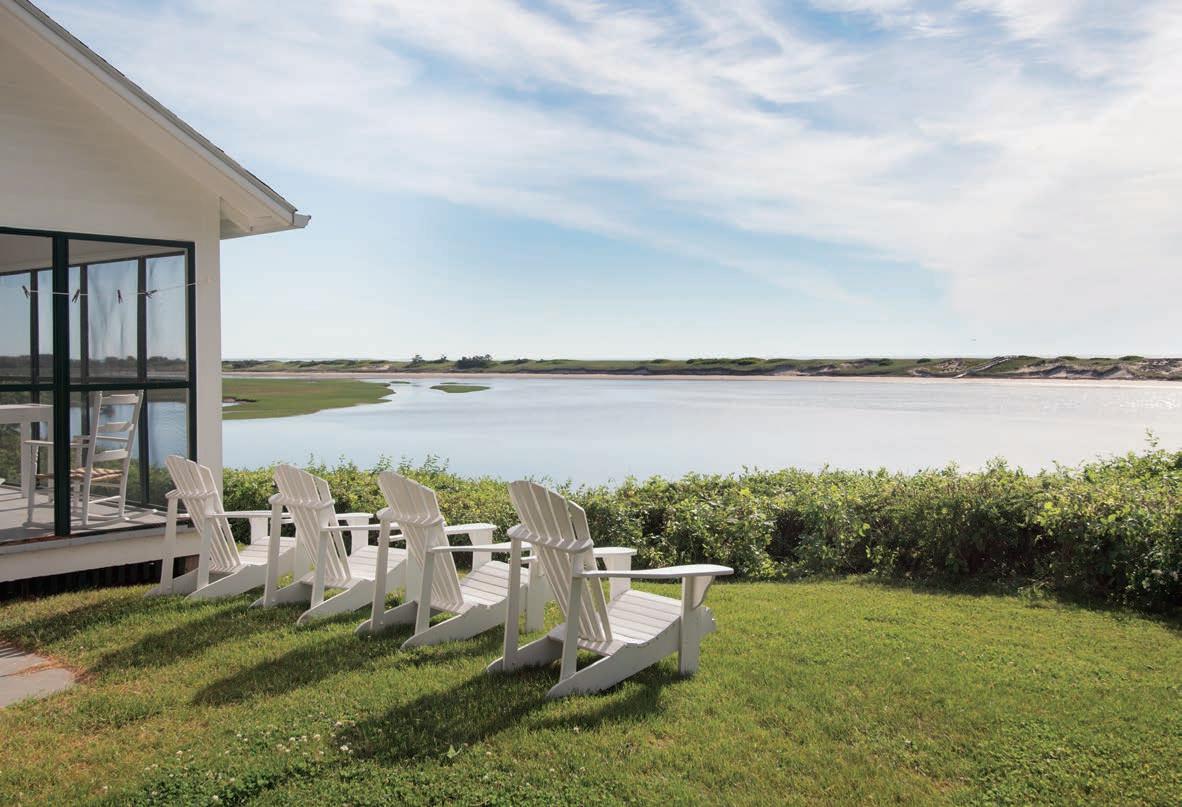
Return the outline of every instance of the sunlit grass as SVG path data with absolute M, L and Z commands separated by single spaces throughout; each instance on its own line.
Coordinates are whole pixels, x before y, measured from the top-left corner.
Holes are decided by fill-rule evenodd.
M 248 597 L 207 604 L 142 597 L 143 589 L 108 589 L 0 606 L 0 636 L 70 663 L 82 672 L 83 684 L 67 692 L 0 711 L 0 803 L 227 804 L 564 803 L 1113 803 L 1178 804 L 1182 799 L 1182 640 L 1178 626 L 1118 612 L 1094 611 L 1019 598 L 918 592 L 856 581 L 805 584 L 741 583 L 716 586 L 708 597 L 721 629 L 704 641 L 700 674 L 681 680 L 671 658 L 605 695 L 545 702 L 554 669 L 500 678 L 482 671 L 499 653 L 500 631 L 466 642 L 402 653 L 403 631 L 364 641 L 351 633 L 360 616 L 296 629 L 294 609 L 247 609 Z

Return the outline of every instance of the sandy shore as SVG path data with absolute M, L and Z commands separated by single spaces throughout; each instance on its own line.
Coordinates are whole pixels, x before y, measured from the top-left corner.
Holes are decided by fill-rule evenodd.
M 954 383 L 963 384 L 1071 385 L 1093 387 L 1131 387 L 1142 389 L 1148 386 L 1175 390 L 1179 388 L 1179 382 L 1150 379 L 1090 379 L 1037 377 L 1033 378 L 983 378 L 979 377 L 941 378 L 914 376 L 832 376 L 797 374 L 757 375 L 705 374 L 662 374 L 658 375 L 595 373 L 410 373 L 388 372 L 332 372 L 328 371 L 280 372 L 225 372 L 224 377 L 241 378 L 268 378 L 349 379 L 380 381 L 461 381 L 478 384 L 483 380 L 517 379 L 612 380 L 645 382 L 654 381 L 714 381 L 787 382 L 808 381 L 943 384 Z

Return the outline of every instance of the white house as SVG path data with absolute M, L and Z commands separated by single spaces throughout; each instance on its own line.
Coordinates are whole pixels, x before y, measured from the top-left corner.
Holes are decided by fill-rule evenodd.
M 163 472 L 163 457 L 178 452 L 221 469 L 220 240 L 305 227 L 309 218 L 26 0 L 0 0 L 0 479 L 0 582 L 149 561 L 161 558 L 160 506 L 169 483 Z M 85 439 L 101 423 L 117 419 L 113 409 L 91 410 L 98 392 L 123 394 L 142 401 L 127 462 L 124 518 L 119 519 L 117 502 L 91 505 L 84 525 L 78 482 L 87 461 Z

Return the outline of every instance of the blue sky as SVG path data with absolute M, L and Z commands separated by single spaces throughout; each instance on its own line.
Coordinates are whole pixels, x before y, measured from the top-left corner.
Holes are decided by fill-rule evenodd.
M 224 350 L 228 357 L 453 355 L 627 357 L 738 355 L 1182 354 L 1182 334 L 1174 322 L 1182 281 L 1178 257 L 1182 241 L 1182 8 L 1175 2 L 1108 3 L 1097 0 L 813 0 L 806 2 L 672 0 L 668 2 L 339 0 L 242 3 L 235 0 L 43 0 L 46 11 L 313 217 L 308 230 L 223 243 Z

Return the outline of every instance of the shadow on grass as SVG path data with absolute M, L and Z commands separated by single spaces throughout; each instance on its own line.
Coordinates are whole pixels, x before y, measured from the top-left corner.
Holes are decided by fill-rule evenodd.
M 36 617 L 26 621 L 0 627 L 0 633 L 20 645 L 47 645 L 72 637 L 91 628 L 111 626 L 128 618 L 170 610 L 172 606 L 166 598 L 144 598 L 142 590 L 131 589 L 117 596 L 104 598 L 77 606 L 67 611 Z M 77 594 L 70 594 L 65 596 L 77 597 Z
M 574 705 L 575 712 L 545 718 L 536 725 L 540 728 L 552 728 L 585 730 L 598 728 L 602 724 L 641 722 L 649 716 L 663 711 L 661 696 L 669 693 L 688 680 L 666 661 L 649 668 L 606 693 L 569 698 L 567 702 Z M 556 669 L 551 672 L 550 685 L 557 683 Z M 624 692 L 623 697 L 614 697 L 613 693 Z
M 312 685 L 337 674 L 368 668 L 380 662 L 384 669 L 413 668 L 467 656 L 491 653 L 499 644 L 499 634 L 486 634 L 481 638 L 432 648 L 428 651 L 406 652 L 400 650 L 401 642 L 409 635 L 408 631 L 394 630 L 375 638 L 360 639 L 351 633 L 334 634 L 319 643 L 290 650 L 277 658 L 266 661 L 235 673 L 210 684 L 195 694 L 193 700 L 194 705 L 231 705 L 262 697 L 271 697 Z
M 556 702 L 546 700 L 546 693 L 557 681 L 557 667 L 532 669 L 506 675 L 480 673 L 457 687 L 431 693 L 354 725 L 340 736 L 355 758 L 391 763 L 445 757 L 464 746 L 481 742 L 517 725 L 535 711 L 558 704 L 561 713 L 535 723 L 540 729 L 590 729 L 605 723 L 641 721 L 661 710 L 660 693 L 668 686 L 682 679 L 662 664 L 642 672 L 618 689 L 597 695 L 575 696 Z
M 206 613 L 197 618 L 185 618 L 182 612 L 178 623 L 167 629 L 145 635 L 131 644 L 103 655 L 91 668 L 96 674 L 128 669 L 162 667 L 198 655 L 219 644 L 282 628 L 294 618 L 288 612 L 248 609 L 248 600 L 238 598 L 214 604 L 176 603 L 181 608 L 199 608 Z

